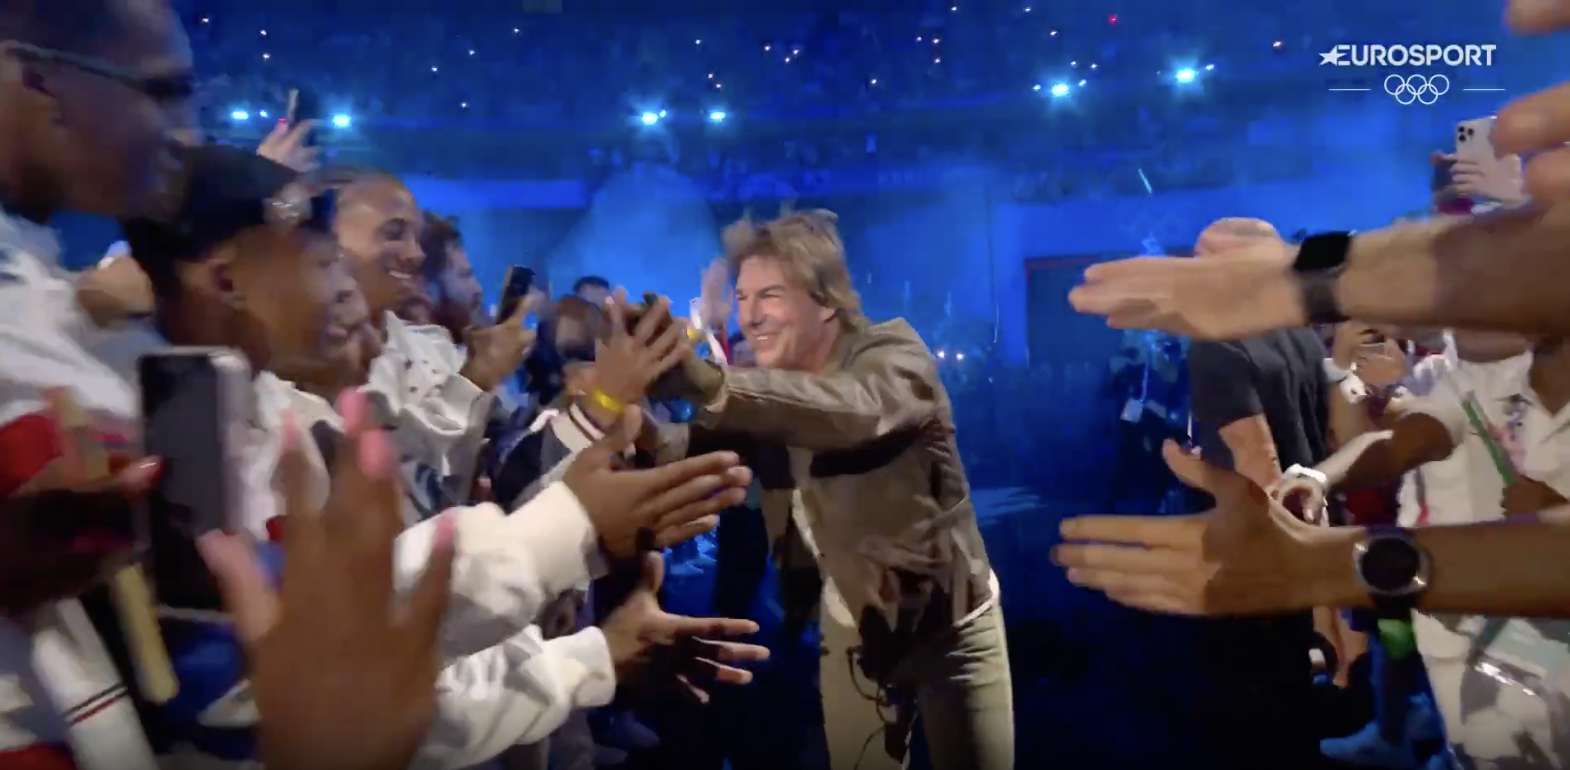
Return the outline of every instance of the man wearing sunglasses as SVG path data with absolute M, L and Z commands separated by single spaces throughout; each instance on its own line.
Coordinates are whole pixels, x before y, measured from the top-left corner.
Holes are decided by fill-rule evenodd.
M 0 0 L 0 309 L 0 498 L 0 543 L 0 692 L 0 766 L 152 770 L 155 762 L 113 664 L 75 596 L 95 583 L 124 553 L 124 544 L 115 539 L 83 556 L 81 537 L 96 535 L 92 521 L 128 520 L 131 503 L 122 496 L 74 493 L 85 479 L 53 459 L 60 444 L 78 439 L 59 435 L 41 400 L 48 388 L 69 388 L 76 402 L 93 414 L 97 433 L 126 433 L 108 426 L 129 423 L 136 413 L 134 393 L 116 374 L 85 351 L 79 332 L 88 325 L 73 284 L 59 268 L 59 242 L 46 223 L 64 209 L 120 217 L 151 210 L 164 177 L 174 168 L 167 146 L 171 131 L 190 125 L 191 59 L 185 33 L 165 0 Z M 47 520 L 72 522 L 70 527 L 41 527 L 27 501 L 47 499 Z

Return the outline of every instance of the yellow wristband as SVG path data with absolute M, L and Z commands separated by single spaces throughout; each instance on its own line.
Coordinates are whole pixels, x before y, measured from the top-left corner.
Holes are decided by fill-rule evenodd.
M 618 400 L 608 395 L 596 387 L 589 395 L 590 399 L 598 406 L 607 411 L 613 414 L 620 415 L 624 413 L 626 409 L 626 405 Z
M 689 326 L 686 332 L 689 342 L 695 343 L 699 343 L 703 341 L 704 335 L 702 331 L 695 327 Z

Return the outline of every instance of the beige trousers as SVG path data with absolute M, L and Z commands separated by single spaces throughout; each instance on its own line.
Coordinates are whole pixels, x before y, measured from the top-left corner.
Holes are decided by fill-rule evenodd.
M 1014 770 L 1013 706 L 1010 670 L 1001 608 L 995 605 L 980 616 L 923 645 L 896 666 L 893 680 L 913 693 L 933 770 Z M 909 762 L 893 759 L 886 749 L 885 734 L 896 715 L 876 702 L 877 688 L 852 661 L 849 651 L 861 644 L 858 630 L 833 611 L 821 612 L 824 648 L 820 681 L 831 770 L 899 770 Z M 909 734 L 897 737 L 908 748 Z M 830 597 L 825 596 L 824 607 L 831 606 Z

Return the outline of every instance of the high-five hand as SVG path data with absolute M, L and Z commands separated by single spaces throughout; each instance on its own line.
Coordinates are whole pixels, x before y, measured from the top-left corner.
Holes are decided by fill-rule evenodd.
M 1070 582 L 1102 592 L 1115 602 L 1142 609 L 1188 615 L 1233 615 L 1273 613 L 1337 605 L 1355 579 L 1347 530 L 1313 527 L 1298 520 L 1245 477 L 1204 463 L 1169 441 L 1162 447 L 1167 464 L 1184 483 L 1214 495 L 1217 507 L 1202 514 L 1176 517 L 1126 516 L 1087 516 L 1065 520 L 1060 527 L 1065 543 L 1054 549 L 1053 560 L 1067 569 Z M 1346 558 L 1325 558 L 1329 549 L 1344 549 Z
M 609 319 L 609 339 L 597 345 L 594 372 L 596 388 L 617 404 L 635 404 L 642 401 L 651 384 L 662 374 L 676 364 L 686 343 L 685 328 L 670 321 L 668 301 L 662 298 L 651 308 L 635 320 L 635 325 L 629 330 L 629 310 L 619 290 L 605 306 Z M 591 401 L 584 405 L 601 425 L 613 420 L 615 415 L 604 413 L 604 408 Z
M 468 358 L 460 373 L 482 390 L 491 391 L 523 364 L 536 340 L 536 332 L 525 325 L 526 318 L 543 300 L 543 294 L 532 292 L 519 302 L 510 316 L 489 327 L 470 330 L 466 336 Z
M 767 647 L 721 640 L 756 633 L 759 627 L 753 621 L 718 618 L 693 618 L 666 613 L 659 605 L 658 594 L 664 575 L 664 561 L 658 553 L 644 554 L 642 579 L 636 589 L 600 624 L 621 684 L 679 685 L 700 702 L 708 702 L 707 683 L 746 684 L 752 680 L 751 672 L 728 664 L 762 661 L 770 657 Z
M 302 450 L 311 441 L 295 422 L 287 422 L 280 474 L 288 517 L 281 593 L 275 595 L 251 547 L 233 535 L 208 534 L 198 543 L 221 588 L 250 662 L 249 676 L 261 715 L 260 752 L 265 766 L 295 770 L 402 770 L 424 740 L 435 711 L 435 681 L 439 669 L 438 628 L 449 598 L 453 552 L 451 524 L 438 535 L 428 568 L 407 604 L 399 605 L 394 596 L 394 541 L 402 526 L 397 457 L 387 436 L 371 426 L 364 394 L 350 388 L 338 401 L 348 432 L 337 454 L 329 499 L 319 512 L 312 504 L 313 467 Z
M 624 470 L 623 454 L 633 443 L 641 428 L 643 416 L 639 407 L 630 406 L 604 438 L 575 457 L 562 480 L 580 501 L 608 553 L 624 560 L 648 548 L 660 549 L 690 539 L 717 526 L 719 512 L 743 502 L 753 475 L 733 452 L 715 452 L 647 470 Z
M 1565 146 L 1570 140 L 1570 82 L 1513 101 L 1499 112 L 1492 138 L 1496 151 L 1504 154 L 1533 155 L 1525 170 L 1526 186 L 1533 200 L 1558 201 L 1570 199 L 1570 149 Z M 1570 28 L 1570 0 L 1509 0 L 1506 17 L 1509 26 L 1520 34 L 1541 34 Z

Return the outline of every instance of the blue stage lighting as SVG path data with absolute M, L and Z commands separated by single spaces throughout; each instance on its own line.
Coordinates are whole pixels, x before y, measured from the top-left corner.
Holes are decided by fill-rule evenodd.
M 1069 92 L 1069 86 L 1064 83 L 1059 83 L 1052 86 L 1051 93 L 1054 97 L 1061 97 L 1066 96 Z
M 723 122 L 727 117 L 727 113 L 723 111 L 711 111 L 708 116 L 710 121 L 718 123 L 719 122 Z
M 332 123 L 336 128 L 345 129 L 350 127 L 352 122 L 350 116 L 345 114 L 340 114 L 333 116 Z
M 646 112 L 641 115 L 641 120 L 644 125 L 649 126 L 655 125 L 659 120 L 659 115 L 652 112 Z
M 250 117 L 249 113 L 243 110 L 235 110 L 231 112 L 231 119 L 237 122 L 241 122 L 248 121 Z
M 1175 77 L 1178 83 L 1190 83 L 1194 81 L 1196 77 L 1196 70 L 1184 68 L 1177 71 Z

